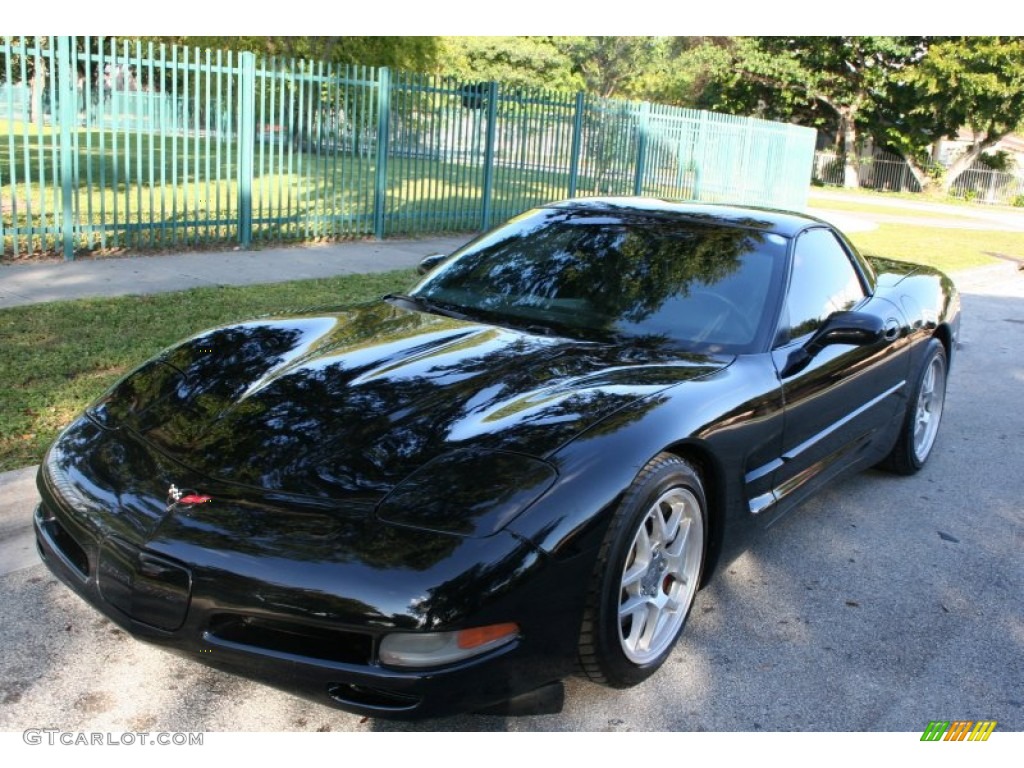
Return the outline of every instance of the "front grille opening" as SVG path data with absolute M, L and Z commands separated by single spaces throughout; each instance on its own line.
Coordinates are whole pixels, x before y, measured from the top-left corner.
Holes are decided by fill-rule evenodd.
M 88 578 L 89 568 L 89 562 L 85 550 L 54 517 L 43 521 L 43 526 L 54 547 L 68 564 L 72 566 L 83 579 Z M 40 553 L 43 554 L 42 547 Z
M 372 637 L 362 633 L 245 616 L 219 615 L 212 620 L 208 634 L 212 639 L 219 639 L 258 651 L 270 651 L 321 660 L 364 665 L 370 663 L 372 650 Z
M 340 704 L 352 704 L 382 710 L 408 710 L 418 706 L 422 699 L 418 696 L 349 683 L 329 683 L 327 687 L 328 694 L 332 699 Z

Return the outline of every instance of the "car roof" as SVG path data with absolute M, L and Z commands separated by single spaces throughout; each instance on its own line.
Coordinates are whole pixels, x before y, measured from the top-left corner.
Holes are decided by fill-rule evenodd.
M 599 213 L 657 215 L 702 222 L 756 229 L 790 237 L 810 226 L 830 225 L 820 219 L 800 213 L 759 207 L 671 201 L 657 198 L 639 197 L 595 197 L 570 199 L 550 204 L 542 207 Z

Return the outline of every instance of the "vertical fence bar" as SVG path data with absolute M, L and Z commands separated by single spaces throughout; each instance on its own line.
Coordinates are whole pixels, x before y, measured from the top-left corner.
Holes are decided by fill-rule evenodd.
M 215 94 L 217 109 L 217 115 L 215 123 L 215 155 L 214 162 L 216 174 L 215 181 L 216 198 L 215 203 L 215 229 L 218 239 L 223 239 L 227 237 L 228 231 L 224 226 L 221 202 L 223 178 L 224 177 L 221 152 L 221 148 L 224 141 L 224 129 L 222 107 L 223 103 L 222 82 L 224 77 L 223 56 L 222 51 L 218 49 L 215 56 L 216 79 L 216 87 Z
M 162 105 L 159 126 L 160 158 L 159 175 L 160 225 L 160 242 L 162 247 L 167 247 L 168 242 L 167 229 L 166 195 L 167 188 L 166 181 L 167 150 L 166 146 L 168 123 L 170 116 L 169 111 L 173 110 L 173 101 L 169 102 L 166 88 L 167 68 L 165 43 L 160 43 L 159 48 L 159 62 L 158 69 L 160 80 L 160 86 L 159 91 Z
M 156 215 L 154 191 L 155 181 L 155 143 L 158 129 L 158 121 L 162 112 L 162 108 L 158 109 L 158 105 L 163 105 L 163 98 L 162 89 L 156 89 L 154 77 L 154 47 L 151 40 L 147 45 L 147 68 L 149 96 L 148 155 L 148 196 L 149 200 L 148 213 L 148 227 L 150 234 L 150 247 L 154 247 L 156 242 L 156 228 L 154 219 Z
M 40 194 L 44 201 L 46 196 L 52 195 L 52 227 L 47 226 L 45 215 L 42 222 L 48 233 L 53 233 L 52 237 L 45 233 L 42 240 L 44 250 L 48 250 L 60 240 L 60 224 L 58 218 L 58 190 L 60 147 L 59 128 L 54 123 L 59 117 L 59 92 L 60 88 L 58 78 L 58 39 L 50 38 L 47 52 L 49 61 L 48 65 L 49 93 L 51 94 L 49 114 L 50 118 L 49 146 L 50 152 L 50 170 L 48 186 L 40 186 Z
M 19 235 L 17 161 L 14 140 L 14 129 L 13 125 L 15 117 L 13 94 L 12 62 L 13 52 L 10 38 L 5 36 L 3 40 L 4 64 L 4 77 L 8 87 L 7 93 L 8 145 L 9 170 L 11 197 L 11 233 L 13 254 L 16 259 L 19 255 Z M 4 249 L 0 242 L 0 252 Z
M 32 200 L 32 167 L 30 157 L 30 143 L 29 139 L 30 123 L 32 116 L 32 107 L 35 103 L 35 94 L 30 91 L 28 103 L 23 111 L 21 134 L 25 213 L 26 226 L 24 230 L 26 238 L 26 251 L 31 252 L 33 247 L 34 222 Z M 20 65 L 20 82 L 24 83 L 28 82 L 27 71 L 27 50 L 24 36 L 20 41 L 19 59 Z
M 288 103 L 286 119 L 289 131 L 289 140 L 287 144 L 287 171 L 285 193 L 285 221 L 291 221 L 294 217 L 292 209 L 292 189 L 294 185 L 292 181 L 296 123 L 295 90 L 295 72 L 296 66 L 295 59 L 291 58 L 286 64 Z M 294 235 L 294 229 L 289 234 Z M 286 231 L 282 227 L 282 232 Z
M 445 83 L 444 95 L 441 100 L 440 108 L 441 112 L 439 120 L 438 133 L 439 156 L 440 160 L 439 183 L 441 189 L 447 189 L 450 176 L 452 160 L 451 156 L 450 123 L 450 115 L 453 96 L 449 84 Z M 450 201 L 451 195 L 442 195 L 440 204 L 435 206 L 435 210 L 441 222 L 449 221 Z
M 205 139 L 203 146 L 204 164 L 205 198 L 204 205 L 206 216 L 205 234 L 207 242 L 217 239 L 217 232 L 212 215 L 214 208 L 211 192 L 211 154 L 214 148 L 211 130 L 211 113 L 212 109 L 211 96 L 211 82 L 213 75 L 211 64 L 211 52 L 208 47 L 204 52 L 203 72 L 204 76 L 204 114 L 203 124 Z
M 383 239 L 385 232 L 385 209 L 387 190 L 387 170 L 390 116 L 390 70 L 386 66 L 378 69 L 377 88 L 377 137 L 374 197 L 374 234 L 377 239 Z
M 96 64 L 97 94 L 96 115 L 98 128 L 99 166 L 99 186 L 100 190 L 99 213 L 99 226 L 100 248 L 105 250 L 107 242 L 106 198 L 106 125 L 105 112 L 106 98 L 104 86 L 106 67 L 105 63 L 104 38 L 99 36 L 97 46 L 98 55 Z
M 326 104 L 330 94 L 325 91 L 326 82 L 323 72 L 324 63 L 316 59 L 309 62 L 310 70 L 311 88 L 307 108 L 309 115 L 308 121 L 310 138 L 313 143 L 311 152 L 310 167 L 312 174 L 311 202 L 312 206 L 312 236 L 314 240 L 322 240 L 325 236 L 325 224 L 326 208 L 330 192 L 326 177 L 327 170 L 328 154 L 331 145 Z
M 268 201 L 269 217 L 274 221 L 275 227 L 280 227 L 281 209 L 281 144 L 285 130 L 281 116 L 280 100 L 277 99 L 277 93 L 281 79 L 278 69 L 276 57 L 271 57 L 270 68 L 271 83 L 270 98 L 270 117 L 275 127 L 275 141 L 270 150 L 270 168 L 272 188 L 270 197 Z M 275 199 L 277 204 L 275 213 L 273 205 Z
M 233 52 L 229 50 L 226 57 L 227 75 L 227 85 L 225 101 L 227 112 L 225 124 L 225 177 L 229 186 L 234 183 L 237 191 L 237 183 L 232 181 L 233 176 L 230 171 L 232 164 L 238 162 L 238 152 L 232 152 L 232 148 L 237 142 L 237 133 L 234 129 L 235 125 L 234 102 L 234 77 L 236 70 L 236 66 Z M 233 194 L 226 194 L 224 220 L 229 221 L 232 217 L 232 200 L 235 200 L 235 212 L 238 207 L 237 193 Z M 226 232 L 224 237 L 228 237 L 230 233 Z
M 639 111 L 637 117 L 637 156 L 633 187 L 633 194 L 638 196 L 642 194 L 644 186 L 644 178 L 646 167 L 651 104 L 643 101 L 639 106 Z
M 6 236 L 4 220 L 4 198 L 0 193 L 0 257 L 6 254 Z M 5 62 L 9 61 L 10 55 L 7 36 L 2 36 L 0 40 L 0 54 Z M 5 114 L 7 122 L 7 133 L 10 138 L 13 133 L 12 123 L 14 118 L 12 109 L 8 108 Z M 4 84 L 8 97 L 8 105 L 12 100 L 13 84 L 7 79 L 0 77 L 0 83 Z M 8 166 L 9 172 L 13 172 L 15 161 L 13 153 L 8 153 Z M 0 172 L 0 191 L 4 185 L 4 176 Z M 16 224 L 16 218 L 12 216 L 12 231 Z M 17 234 L 11 237 L 16 247 Z M 12 183 L 11 187 L 12 193 L 16 186 Z
M 126 113 L 123 123 L 124 129 L 123 139 L 124 159 L 124 239 L 126 245 L 130 245 L 132 239 L 131 216 L 131 190 L 133 153 L 131 149 L 131 139 L 130 132 L 135 118 L 129 96 L 129 89 L 131 74 L 128 41 L 122 41 L 122 59 L 119 65 L 122 81 L 121 104 Z
M 80 109 L 79 104 L 81 99 L 85 94 L 85 87 L 79 88 L 78 71 L 80 64 L 84 65 L 84 61 L 77 55 L 77 47 L 74 36 L 71 40 L 69 59 L 74 77 L 72 88 L 72 101 L 71 118 L 74 128 L 71 134 L 72 170 L 72 177 L 74 181 L 73 194 L 73 222 L 75 245 L 80 248 L 87 240 L 85 233 L 86 229 L 82 217 L 81 186 L 78 182 L 82 175 L 81 164 L 81 121 L 79 117 Z M 86 52 L 89 44 L 86 40 Z
M 300 59 L 292 64 L 295 68 L 293 73 L 296 77 L 297 105 L 295 113 L 297 120 L 297 139 L 294 143 L 296 178 L 296 199 L 295 203 L 297 218 L 293 232 L 298 237 L 301 225 L 303 238 L 308 237 L 309 230 L 308 221 L 308 186 L 305 152 L 305 148 L 308 143 L 305 112 L 305 94 L 307 79 L 304 72 L 304 60 Z
M 178 125 L 179 121 L 178 96 L 178 46 L 174 45 L 171 50 L 171 89 L 172 95 L 171 100 L 172 118 L 171 129 L 171 234 L 172 245 L 176 245 L 178 238 L 178 144 Z
M 338 182 L 338 164 L 344 145 L 344 127 L 341 121 L 341 93 L 342 65 L 338 65 L 338 72 L 336 76 L 334 63 L 328 63 L 327 70 L 327 80 L 331 96 L 333 133 L 333 150 L 329 159 L 330 171 L 330 205 L 327 212 L 328 217 L 327 230 L 328 236 L 335 237 L 341 234 L 340 226 L 343 203 L 343 197 L 339 197 Z M 348 120 L 348 114 L 346 110 L 345 115 Z
M 48 188 L 46 172 L 46 159 L 47 143 L 52 156 L 50 165 L 51 175 L 55 174 L 57 164 L 52 136 L 48 136 L 45 130 L 45 105 L 40 88 L 36 126 L 38 182 L 37 187 L 39 195 L 39 234 L 38 241 L 40 250 L 45 250 L 47 243 L 47 194 Z M 52 56 L 47 57 L 41 40 L 36 39 L 36 78 L 40 77 L 39 72 L 43 71 L 42 80 L 45 89 L 46 78 L 54 79 L 54 64 Z M 52 39 L 48 51 L 52 53 Z M 54 88 L 50 87 L 50 93 L 54 93 Z M 48 66 L 44 61 L 49 58 Z
M 364 174 L 368 169 L 365 160 L 368 156 L 368 152 L 365 146 L 368 109 L 367 102 L 371 88 L 368 83 L 370 77 L 366 66 L 360 66 L 354 69 L 357 78 L 360 84 L 357 89 L 353 98 L 357 105 L 356 112 L 357 116 L 356 123 L 353 128 L 354 132 L 354 173 L 351 169 L 347 175 L 349 184 L 355 187 L 356 193 L 355 198 L 357 206 L 353 210 L 353 216 L 358 216 L 359 227 L 360 231 L 364 231 L 367 225 L 368 192 L 364 178 Z
M 255 96 L 255 55 L 249 51 L 239 54 L 240 75 L 238 92 L 239 96 L 238 163 L 238 179 L 239 191 L 238 220 L 239 240 L 242 248 L 250 248 L 252 236 L 252 198 L 253 164 L 255 132 L 254 118 Z
M 258 161 L 254 158 L 256 165 L 256 173 L 258 177 L 259 201 L 258 207 L 254 205 L 254 217 L 256 221 L 261 223 L 264 219 L 264 203 L 267 196 L 266 181 L 266 135 L 267 131 L 266 100 L 268 87 L 267 82 L 266 57 L 260 59 L 260 65 L 257 71 L 259 86 L 259 107 L 256 119 L 256 132 L 258 143 Z M 257 229 L 254 233 L 254 237 L 260 238 L 265 237 L 263 230 Z M 220 83 L 218 79 L 218 101 L 220 101 Z M 218 55 L 218 67 L 220 64 L 220 59 Z
M 109 65 L 111 74 L 110 89 L 111 114 L 112 118 L 111 134 L 112 180 L 112 209 L 113 225 L 111 241 L 113 247 L 119 247 L 122 243 L 117 229 L 120 223 L 119 214 L 120 160 L 119 149 L 120 125 L 120 112 L 116 87 L 120 76 L 115 39 L 110 38 Z
M 136 93 L 134 122 L 135 132 L 136 174 L 136 216 L 137 228 L 135 234 L 135 244 L 137 248 L 141 245 L 144 233 L 142 204 L 143 200 L 143 158 L 142 139 L 144 131 L 144 127 L 149 121 L 145 119 L 145 109 L 143 105 L 142 75 L 143 71 L 142 60 L 142 48 L 141 41 L 136 41 L 135 50 L 136 55 L 135 60 Z M 152 224 L 151 211 L 148 217 L 148 224 Z
M 494 80 L 488 83 L 487 120 L 484 159 L 483 194 L 481 213 L 481 229 L 486 230 L 490 228 L 491 209 L 494 183 L 495 145 L 497 115 L 498 85 Z
M 192 174 L 193 208 L 192 234 L 194 243 L 199 244 L 201 235 L 200 223 L 202 219 L 201 207 L 205 207 L 202 198 L 202 189 L 200 184 L 201 174 L 201 159 L 200 142 L 201 136 L 200 105 L 200 97 L 202 88 L 201 75 L 201 49 L 197 46 L 193 46 L 193 54 L 192 77 L 193 87 L 192 95 L 193 105 L 191 126 L 192 138 Z
M 190 219 L 190 202 L 192 198 L 192 188 L 190 172 L 190 135 L 191 125 L 189 113 L 190 95 L 190 66 L 191 54 L 188 46 L 182 46 L 182 129 L 181 133 L 182 145 L 182 179 L 183 187 L 182 236 L 184 244 L 189 242 L 188 224 Z
M 74 248 L 73 191 L 74 175 L 72 144 L 72 133 L 75 127 L 75 69 L 72 65 L 71 54 L 72 38 L 60 35 L 57 39 L 58 53 L 57 64 L 58 68 L 59 90 L 58 98 L 59 118 L 61 201 L 62 210 L 61 227 L 64 260 L 69 261 L 74 260 Z

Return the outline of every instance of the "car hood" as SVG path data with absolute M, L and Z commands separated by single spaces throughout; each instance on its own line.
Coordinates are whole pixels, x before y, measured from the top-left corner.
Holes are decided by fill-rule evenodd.
M 727 365 L 733 359 L 690 355 L 652 345 L 603 344 L 571 340 L 453 319 L 380 302 L 348 310 L 271 318 L 210 330 L 165 353 L 116 386 L 91 412 L 94 418 L 110 427 L 128 429 L 163 454 L 212 479 L 321 498 L 371 502 L 382 497 L 402 479 L 432 459 L 458 449 L 501 450 L 544 457 L 593 424 L 632 401 L 683 381 L 704 376 Z

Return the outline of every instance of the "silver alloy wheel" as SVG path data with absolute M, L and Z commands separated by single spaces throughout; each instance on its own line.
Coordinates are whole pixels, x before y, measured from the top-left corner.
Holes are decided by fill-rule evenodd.
M 944 357 L 935 354 L 930 361 L 922 379 L 917 401 L 914 419 L 913 446 L 914 455 L 918 463 L 922 463 L 927 459 L 935 440 L 943 410 L 946 379 Z
M 702 511 L 695 495 L 685 488 L 673 488 L 661 495 L 650 508 L 638 528 L 625 563 L 621 580 L 618 616 L 619 637 L 623 653 L 632 663 L 645 664 L 656 659 L 670 647 L 681 628 L 697 589 L 703 556 L 704 536 Z

